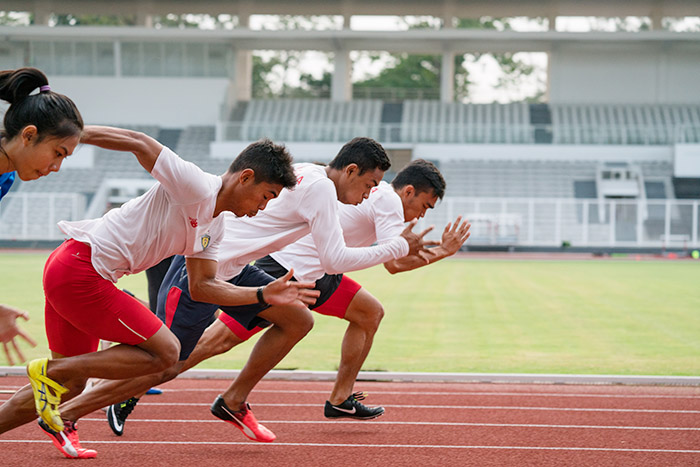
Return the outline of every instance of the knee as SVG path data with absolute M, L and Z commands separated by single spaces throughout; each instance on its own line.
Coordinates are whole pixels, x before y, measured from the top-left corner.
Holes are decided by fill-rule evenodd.
M 166 341 L 162 347 L 161 352 L 157 355 L 156 362 L 156 366 L 158 367 L 158 371 L 164 371 L 169 369 L 178 363 L 180 354 L 180 344 L 177 338 L 174 336 Z
M 379 302 L 371 306 L 364 309 L 360 314 L 356 315 L 355 319 L 350 321 L 354 322 L 361 327 L 367 332 L 374 333 L 376 332 L 385 314 L 383 307 Z
M 300 340 L 310 332 L 314 325 L 314 318 L 311 312 L 306 307 L 297 309 L 294 318 L 287 327 L 296 337 Z
M 300 322 L 299 325 L 300 329 L 300 333 L 302 333 L 302 337 L 306 336 L 310 332 L 314 325 L 314 318 L 312 314 L 308 309 L 309 308 L 304 308 L 303 313 L 303 318 L 300 318 Z
M 372 310 L 372 315 L 373 321 L 375 324 L 375 328 L 378 328 L 381 322 L 384 317 L 385 313 L 383 306 L 379 303 L 373 311 Z
M 366 322 L 369 331 L 376 332 L 384 316 L 384 307 L 378 303 L 368 310 Z

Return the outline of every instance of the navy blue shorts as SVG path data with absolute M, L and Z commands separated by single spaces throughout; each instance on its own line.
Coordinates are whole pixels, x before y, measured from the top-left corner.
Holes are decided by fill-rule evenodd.
M 204 331 L 215 319 L 216 310 L 220 308 L 225 313 L 231 316 L 248 329 L 269 326 L 270 323 L 256 316 L 270 305 L 253 304 L 249 305 L 220 307 L 214 304 L 195 301 L 190 296 L 185 257 L 181 256 L 175 256 L 161 285 L 158 295 L 157 316 L 173 333 L 181 343 L 180 361 L 186 360 L 193 350 Z M 255 266 L 246 265 L 244 269 L 235 277 L 227 282 L 237 286 L 257 287 L 266 285 L 276 279 Z
M 314 304 L 308 307 L 313 310 L 324 304 L 336 291 L 342 282 L 343 274 L 324 274 L 324 276 L 316 281 L 314 289 L 320 291 L 320 295 Z M 255 261 L 254 265 L 269 274 L 277 278 L 281 277 L 288 273 L 288 270 L 269 255 Z M 294 277 L 292 280 L 296 280 Z

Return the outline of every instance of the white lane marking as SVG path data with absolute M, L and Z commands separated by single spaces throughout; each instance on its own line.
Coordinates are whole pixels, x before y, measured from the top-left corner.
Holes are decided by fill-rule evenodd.
M 150 445 L 223 445 L 236 446 L 247 445 L 259 447 L 291 446 L 314 447 L 371 448 L 428 449 L 503 450 L 540 450 L 565 451 L 624 452 L 663 453 L 681 453 L 700 454 L 700 450 L 662 449 L 607 448 L 554 446 L 495 446 L 473 445 L 423 445 L 401 444 L 352 444 L 330 443 L 293 443 L 277 442 L 269 443 L 247 442 L 202 441 L 198 442 L 190 441 L 114 441 L 90 440 L 89 443 L 96 444 L 106 444 L 129 445 L 139 444 Z M 45 440 L 6 440 L 0 439 L 0 443 L 45 443 Z
M 479 423 L 461 422 L 417 422 L 395 421 L 375 421 L 371 424 L 390 425 L 446 426 L 461 427 L 493 427 L 516 428 L 531 428 L 592 429 L 625 430 L 693 431 L 700 431 L 700 427 L 656 427 L 642 426 L 578 425 L 536 424 Z M 367 425 L 367 421 L 340 420 L 334 421 L 284 420 L 260 420 L 259 423 L 272 424 L 303 424 L 336 425 L 341 423 L 348 424 Z M 130 422 L 161 423 L 220 423 L 220 420 L 179 419 L 137 419 L 129 418 Z M 104 419 L 82 418 L 80 422 L 95 422 L 104 423 Z
M 382 404 L 383 407 L 389 408 L 419 410 L 422 409 L 447 409 L 452 410 L 456 409 L 471 410 L 521 410 L 526 411 L 530 410 L 549 411 L 567 411 L 590 412 L 610 412 L 633 413 L 668 413 L 691 414 L 700 414 L 700 410 L 677 410 L 655 409 L 634 409 L 612 408 L 583 408 L 561 407 L 516 406 L 479 406 L 457 405 L 410 405 Z M 146 403 L 139 403 L 139 406 L 184 406 L 193 407 L 204 406 L 208 407 L 212 404 L 204 403 L 183 403 L 150 402 Z M 276 407 L 319 407 L 319 404 L 295 404 L 273 403 L 264 403 L 256 402 L 255 406 Z
M 682 395 L 626 394 L 599 394 L 577 393 L 555 393 L 515 392 L 453 391 L 448 392 L 438 391 L 393 391 L 371 390 L 366 391 L 374 396 L 377 395 L 408 395 L 413 396 L 417 395 L 434 396 L 487 396 L 542 397 L 583 398 L 611 398 L 634 399 L 696 399 L 700 401 L 700 391 L 696 394 Z M 255 389 L 255 393 L 291 394 L 329 394 L 329 391 L 321 390 L 283 390 Z M 191 392 L 205 392 L 218 393 L 221 389 L 195 388 L 180 388 L 174 389 L 160 388 L 166 393 Z

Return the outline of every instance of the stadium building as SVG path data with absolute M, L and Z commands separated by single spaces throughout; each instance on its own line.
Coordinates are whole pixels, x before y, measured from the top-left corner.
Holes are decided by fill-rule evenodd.
M 433 1 L 284 1 L 209 0 L 200 2 L 68 0 L 4 1 L 4 10 L 31 13 L 33 25 L 0 25 L 0 70 L 34 65 L 47 73 L 53 89 L 73 98 L 87 123 L 123 126 L 144 131 L 211 173 L 222 173 L 245 145 L 263 136 L 285 143 L 298 161 L 329 161 L 346 140 L 356 136 L 373 136 L 390 151 L 395 171 L 414 158 L 430 159 L 439 165 L 448 183 L 446 197 L 422 222 L 440 227 L 462 214 L 473 223 L 469 247 L 494 249 L 683 250 L 700 248 L 700 32 L 676 32 L 663 29 L 665 19 L 700 16 L 700 3 L 691 0 L 605 2 L 568 0 L 503 2 L 443 0 Z M 18 182 L 0 207 L 0 241 L 7 245 L 60 241 L 57 220 L 99 217 L 104 211 L 146 191 L 153 181 L 132 156 L 84 146 L 55 174 L 31 183 Z M 480 104 L 455 101 L 454 57 L 463 53 L 541 52 L 547 55 L 547 87 L 543 101 Z M 359 96 L 353 90 L 351 75 L 355 51 L 407 52 L 442 56 L 440 87 L 432 99 Z M 252 53 L 265 50 L 321 51 L 332 54 L 334 68 L 328 97 L 253 99 Z M 568 32 L 555 30 L 556 17 L 644 17 L 650 28 L 634 32 Z M 252 15 L 332 15 L 342 19 L 343 28 L 319 30 L 263 30 L 247 28 Z M 363 15 L 411 15 L 440 17 L 443 28 L 361 32 L 351 28 L 352 18 Z M 452 28 L 456 19 L 486 16 L 545 18 L 550 30 L 530 32 Z M 170 14 L 232 15 L 237 27 L 207 29 L 154 27 L 154 18 Z M 56 15 L 124 15 L 126 11 L 134 26 L 51 26 Z

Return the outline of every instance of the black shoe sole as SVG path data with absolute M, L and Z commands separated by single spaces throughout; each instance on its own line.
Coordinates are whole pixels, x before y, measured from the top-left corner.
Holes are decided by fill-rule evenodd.
M 331 415 L 324 413 L 324 417 L 328 419 L 344 419 L 367 420 L 371 420 L 379 417 L 385 413 L 381 412 L 375 415 L 367 416 L 363 417 L 349 414 L 340 414 L 336 415 L 336 414 Z

